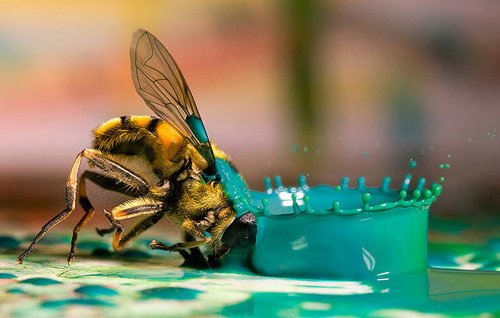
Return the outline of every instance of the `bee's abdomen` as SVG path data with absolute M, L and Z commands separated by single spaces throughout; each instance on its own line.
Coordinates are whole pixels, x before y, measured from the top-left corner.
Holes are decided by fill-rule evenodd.
M 114 118 L 102 124 L 93 131 L 94 135 L 94 148 L 109 153 L 119 155 L 143 155 L 150 162 L 154 169 L 162 169 L 165 165 L 169 166 L 169 161 L 174 158 L 185 143 L 184 138 L 168 123 L 157 118 L 149 116 L 124 116 Z

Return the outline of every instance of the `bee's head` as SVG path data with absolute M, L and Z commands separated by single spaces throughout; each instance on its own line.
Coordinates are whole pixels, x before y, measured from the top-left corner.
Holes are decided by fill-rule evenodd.
M 256 218 L 251 212 L 247 212 L 234 220 L 225 231 L 221 239 L 222 243 L 227 246 L 231 248 L 239 248 L 237 247 L 246 248 L 253 247 L 255 243 L 257 231 Z

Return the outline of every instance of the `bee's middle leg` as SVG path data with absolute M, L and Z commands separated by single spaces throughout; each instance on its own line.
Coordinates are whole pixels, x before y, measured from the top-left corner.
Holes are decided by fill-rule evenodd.
M 103 212 L 106 217 L 109 221 L 111 225 L 111 227 L 107 230 L 112 230 L 109 232 L 115 231 L 114 235 L 113 236 L 113 241 L 112 246 L 115 251 L 119 250 L 119 245 L 118 243 L 121 239 L 124 228 L 124 226 L 118 221 L 113 217 L 112 213 L 107 211 L 108 210 L 103 210 Z
M 113 237 L 113 249 L 118 251 L 130 241 L 158 222 L 166 213 L 161 202 L 152 200 L 151 198 L 140 197 L 128 201 L 116 207 L 110 212 L 104 211 L 105 215 L 111 223 L 113 229 L 117 229 Z M 123 225 L 119 222 L 121 219 L 132 218 L 145 214 L 149 216 L 144 219 L 133 227 L 130 231 L 123 236 L 124 229 Z
M 119 240 L 119 246 L 120 248 L 133 239 L 154 225 L 164 216 L 166 212 L 161 210 L 144 219 L 136 225 Z
M 101 188 L 112 191 L 131 197 L 138 197 L 146 194 L 145 189 L 141 190 L 129 186 L 118 179 L 113 178 L 93 171 L 87 170 L 82 174 L 82 180 L 87 179 L 91 181 L 95 184 Z M 101 236 L 114 232 L 117 227 L 113 225 L 109 217 L 107 217 L 110 222 L 111 227 L 107 228 L 96 228 L 96 232 Z M 87 200 L 83 199 L 80 193 L 80 205 L 86 210 L 84 205 L 88 199 Z M 91 206 L 90 202 L 87 203 Z

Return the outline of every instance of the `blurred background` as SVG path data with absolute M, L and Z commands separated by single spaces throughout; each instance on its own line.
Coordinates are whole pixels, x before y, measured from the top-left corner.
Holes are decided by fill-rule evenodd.
M 323 183 L 337 184 L 342 176 L 349 176 L 354 184 L 358 176 L 366 176 L 368 186 L 378 186 L 384 176 L 389 174 L 398 185 L 407 173 L 443 184 L 444 192 L 432 210 L 433 214 L 455 217 L 485 216 L 498 218 L 500 207 L 500 141 L 497 135 L 500 121 L 500 3 L 489 1 L 286 1 L 122 1 L 118 2 L 0 1 L 0 107 L 2 116 L 0 146 L 0 222 L 8 220 L 18 226 L 36 228 L 42 224 L 35 216 L 45 219 L 63 209 L 65 180 L 76 154 L 91 143 L 91 130 L 108 119 L 121 115 L 152 114 L 134 90 L 130 75 L 129 48 L 132 34 L 137 27 L 149 30 L 165 44 L 179 64 L 190 86 L 211 138 L 230 155 L 252 188 L 262 190 L 264 176 L 281 175 L 285 185 L 296 185 L 298 174 L 306 174 L 311 185 Z M 110 206 L 108 198 L 95 188 L 89 193 L 100 208 Z M 416 160 L 416 167 L 410 168 L 409 159 Z M 449 163 L 449 169 L 439 167 Z

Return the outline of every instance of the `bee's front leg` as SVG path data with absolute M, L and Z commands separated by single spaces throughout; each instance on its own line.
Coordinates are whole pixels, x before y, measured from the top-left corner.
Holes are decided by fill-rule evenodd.
M 150 245 L 149 245 L 151 249 L 157 249 L 169 251 L 173 252 L 176 251 L 189 249 L 193 248 L 209 243 L 211 240 L 211 238 L 206 236 L 203 231 L 199 228 L 193 220 L 185 220 L 182 224 L 182 229 L 195 238 L 203 238 L 200 240 L 178 243 L 169 246 L 163 243 L 156 240 L 151 241 Z
M 154 250 L 156 250 L 154 249 L 170 251 L 169 248 L 171 246 L 169 246 L 162 242 L 157 241 L 157 240 L 154 239 L 150 242 L 149 247 Z

